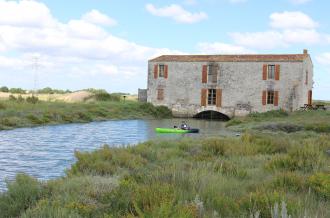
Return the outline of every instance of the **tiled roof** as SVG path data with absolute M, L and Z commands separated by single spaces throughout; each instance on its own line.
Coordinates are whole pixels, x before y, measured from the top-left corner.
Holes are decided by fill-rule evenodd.
M 268 54 L 258 54 L 254 55 L 163 55 L 148 61 L 153 62 L 300 62 L 304 60 L 310 56 L 307 54 L 282 54 L 278 55 Z

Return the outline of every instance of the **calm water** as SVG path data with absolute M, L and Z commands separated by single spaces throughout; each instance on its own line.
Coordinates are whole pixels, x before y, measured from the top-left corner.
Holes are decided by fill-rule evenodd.
M 18 172 L 23 172 L 42 180 L 52 179 L 64 175 L 64 170 L 69 167 L 75 161 L 74 154 L 74 150 L 85 151 L 91 151 L 105 144 L 113 146 L 119 146 L 131 144 L 136 144 L 151 139 L 190 137 L 217 136 L 234 135 L 235 133 L 229 131 L 224 128 L 224 123 L 217 121 L 193 120 L 188 120 L 188 124 L 192 127 L 200 129 L 201 134 L 188 134 L 184 135 L 170 134 L 156 134 L 153 128 L 160 127 L 173 127 L 173 125 L 180 125 L 181 119 L 166 119 L 164 120 L 132 120 L 116 121 L 96 122 L 85 124 L 72 124 L 18 129 L 7 131 L 0 131 L 0 191 L 5 190 L 5 179 L 13 179 Z

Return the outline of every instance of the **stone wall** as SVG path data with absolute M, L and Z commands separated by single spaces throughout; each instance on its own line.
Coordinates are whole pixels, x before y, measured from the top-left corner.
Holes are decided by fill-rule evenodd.
M 220 67 L 216 68 L 218 72 L 217 83 L 211 84 L 202 84 L 202 66 L 212 64 L 207 62 L 149 62 L 148 71 L 148 80 L 147 101 L 157 105 L 164 105 L 172 109 L 173 113 L 178 116 L 185 116 L 190 117 L 201 111 L 210 110 L 214 110 L 225 114 L 230 117 L 237 116 L 244 116 L 251 112 L 263 112 L 271 110 L 283 109 L 289 111 L 299 109 L 303 104 L 307 103 L 308 90 L 312 89 L 313 82 L 312 78 L 313 74 L 313 68 L 311 60 L 306 58 L 304 62 L 299 61 L 293 62 L 215 62 Z M 217 88 L 222 89 L 222 107 L 209 106 L 201 107 L 201 89 Z M 263 64 L 280 64 L 280 81 L 262 79 Z M 272 89 L 279 92 L 279 105 L 262 105 L 262 92 L 268 89 Z M 160 78 L 154 79 L 153 71 L 155 64 L 163 64 L 168 65 L 168 79 Z M 157 100 L 157 89 L 164 89 L 164 100 Z M 310 73 L 308 85 L 305 85 L 305 72 L 307 69 Z

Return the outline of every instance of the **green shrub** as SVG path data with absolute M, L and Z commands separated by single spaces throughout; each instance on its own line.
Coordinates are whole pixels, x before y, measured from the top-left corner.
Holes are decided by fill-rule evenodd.
M 275 176 L 270 185 L 271 188 L 276 190 L 281 189 L 290 191 L 294 192 L 301 191 L 305 189 L 305 182 L 304 184 L 305 178 L 293 172 L 283 172 L 276 175 Z
M 0 193 L 0 210 L 1 212 L 0 217 L 18 217 L 22 212 L 31 207 L 37 202 L 37 200 L 41 198 L 42 194 L 42 187 L 40 183 L 35 179 L 23 174 L 18 174 L 14 182 L 8 182 L 7 185 L 8 190 L 4 193 Z
M 30 96 L 26 98 L 26 102 L 33 104 L 39 103 L 37 102 L 39 101 L 38 97 L 34 96 Z
M 266 192 L 256 191 L 258 192 L 253 192 L 248 195 L 242 197 L 239 202 L 240 202 L 240 207 L 245 210 L 248 214 L 254 214 L 257 212 L 261 213 L 260 214 L 260 218 L 265 218 L 272 217 L 272 213 L 273 205 L 280 202 L 284 201 L 286 198 L 284 194 L 275 191 L 273 192 Z M 288 202 L 288 210 L 289 214 L 294 214 L 297 210 L 297 205 L 287 200 L 285 201 Z
M 286 111 L 282 110 L 274 110 L 270 111 L 262 113 L 257 112 L 251 113 L 248 115 L 248 117 L 253 118 L 257 120 L 259 119 L 272 118 L 276 118 L 287 117 L 289 115 Z
M 20 120 L 19 118 L 15 117 L 7 117 L 9 118 L 4 118 L 0 120 L 0 123 L 5 126 L 10 127 L 15 127 L 19 124 Z
M 231 120 L 229 120 L 228 123 L 227 121 L 225 126 L 228 127 L 238 125 L 242 123 L 244 123 L 240 120 L 235 118 Z
M 204 140 L 202 144 L 202 148 L 205 152 L 206 151 L 215 156 L 223 156 L 225 153 L 226 147 L 225 140 L 217 139 L 206 139 L 208 140 Z
M 116 174 L 117 170 L 125 168 L 125 169 L 132 170 L 142 166 L 147 162 L 140 155 L 136 155 L 132 154 L 126 150 L 122 149 L 113 148 L 109 148 L 106 144 L 102 149 L 89 153 L 84 153 L 76 151 L 75 154 L 77 161 L 68 172 L 71 175 L 88 174 L 107 175 L 111 175 Z
M 8 91 L 11 93 L 16 94 L 25 94 L 26 92 L 26 91 L 20 88 L 12 88 Z
M 232 163 L 228 161 L 224 161 L 218 160 L 214 163 L 213 169 L 214 167 L 214 171 L 222 174 L 228 176 L 232 176 L 237 177 L 242 179 L 246 177 L 247 175 L 247 171 L 244 169 L 240 168 Z
M 13 95 L 9 95 L 9 100 L 12 101 L 16 101 L 18 99 Z
M 315 124 L 305 125 L 305 130 L 312 131 L 320 133 L 330 133 L 330 127 L 329 123 L 319 123 Z
M 104 91 L 105 92 L 97 92 L 92 96 L 94 97 L 96 101 L 114 101 L 119 102 L 121 100 L 121 96 L 117 94 L 110 94 Z
M 329 172 L 327 173 L 317 173 L 309 177 L 308 182 L 309 185 L 316 194 L 325 199 L 329 200 L 330 198 L 330 174 Z
M 5 93 L 9 92 L 9 91 L 8 87 L 4 86 L 0 88 L 0 92 L 7 92 Z
M 29 116 L 28 114 L 26 118 L 33 124 L 39 124 L 37 125 L 43 124 L 43 120 L 38 117 L 38 116 L 31 114 Z
M 47 200 L 40 200 L 37 204 L 37 206 L 33 208 L 28 209 L 25 213 L 22 214 L 21 218 L 82 218 L 82 216 L 77 213 L 77 212 L 67 208 L 54 206 Z
M 293 147 L 288 153 L 287 155 L 280 155 L 275 156 L 267 163 L 266 168 L 271 169 L 284 169 L 292 171 L 296 170 L 300 170 L 306 172 L 308 172 L 319 169 L 323 166 L 324 162 L 324 158 L 323 153 L 318 147 L 319 146 L 315 146 L 308 144 L 305 145 Z

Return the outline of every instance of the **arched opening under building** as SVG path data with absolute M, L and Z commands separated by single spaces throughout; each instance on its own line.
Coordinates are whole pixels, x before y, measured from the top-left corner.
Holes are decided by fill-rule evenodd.
M 208 110 L 206 111 L 201 112 L 197 114 L 192 118 L 201 119 L 214 120 L 218 120 L 227 121 L 231 119 L 226 115 L 222 113 L 216 111 Z

